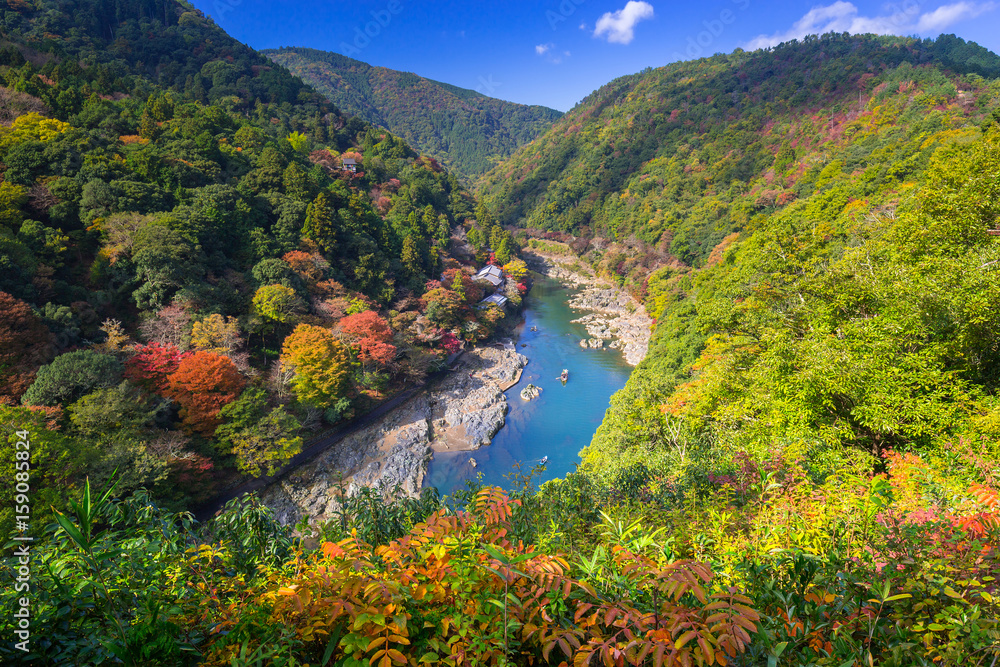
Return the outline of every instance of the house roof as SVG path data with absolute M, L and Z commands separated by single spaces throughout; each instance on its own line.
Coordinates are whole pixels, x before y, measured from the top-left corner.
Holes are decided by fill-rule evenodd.
M 493 265 L 488 265 L 484 267 L 476 274 L 475 278 L 484 278 L 491 275 L 496 277 L 501 278 L 503 274 L 502 270 L 500 268 Z
M 508 299 L 503 296 L 498 294 L 494 294 L 484 299 L 480 302 L 480 305 L 489 305 L 493 304 L 502 307 L 507 303 Z
M 347 165 L 356 165 L 356 160 L 353 158 L 346 158 L 342 160 L 342 164 Z
M 476 275 L 476 279 L 481 280 L 488 282 L 494 286 L 499 286 L 503 282 L 502 278 L 492 274 L 481 276 Z

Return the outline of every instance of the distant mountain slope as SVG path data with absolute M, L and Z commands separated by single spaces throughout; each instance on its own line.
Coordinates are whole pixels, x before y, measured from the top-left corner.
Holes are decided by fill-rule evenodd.
M 751 53 L 740 50 L 690 62 L 682 62 L 616 79 L 594 92 L 556 122 L 550 131 L 521 150 L 484 177 L 480 194 L 501 223 L 575 232 L 587 227 L 597 235 L 625 238 L 632 234 L 648 244 L 660 245 L 687 264 L 701 264 L 724 237 L 742 227 L 756 215 L 770 212 L 813 191 L 823 169 L 834 159 L 834 150 L 848 145 L 841 167 L 846 174 L 867 168 L 869 158 L 878 160 L 867 187 L 870 192 L 905 179 L 927 159 L 927 151 L 903 138 L 914 128 L 937 131 L 946 110 L 956 105 L 968 116 L 987 103 L 987 96 L 972 94 L 1000 72 L 1000 57 L 979 46 L 948 35 L 935 40 L 830 34 Z M 895 136 L 870 137 L 853 126 L 875 114 L 883 130 Z M 894 173 L 888 165 L 900 159 L 907 172 Z
M 283 48 L 261 52 L 319 90 L 343 111 L 384 127 L 404 138 L 418 150 L 435 157 L 469 175 L 478 175 L 492 167 L 498 158 L 506 158 L 518 148 L 546 131 L 562 114 L 558 111 L 540 106 L 528 106 L 491 98 L 474 91 L 420 77 L 415 74 L 377 67 L 334 53 L 304 48 Z

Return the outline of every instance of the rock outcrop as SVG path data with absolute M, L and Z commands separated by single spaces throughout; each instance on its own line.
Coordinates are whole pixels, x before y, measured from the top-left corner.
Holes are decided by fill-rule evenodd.
M 477 348 L 466 352 L 456 363 L 451 373 L 432 387 L 391 412 L 381 422 L 351 434 L 322 454 L 261 492 L 261 500 L 274 509 L 281 524 L 294 525 L 306 514 L 315 523 L 335 517 L 342 494 L 351 495 L 362 487 L 399 488 L 400 494 L 419 495 L 427 468 L 434 451 L 472 450 L 488 444 L 504 423 L 508 404 L 503 392 L 517 382 L 528 360 L 508 345 Z
M 543 254 L 536 252 L 524 253 L 533 268 L 567 285 L 584 288 L 570 298 L 569 305 L 573 308 L 591 313 L 572 321 L 586 326 L 589 337 L 580 341 L 580 347 L 598 349 L 605 347 L 605 341 L 613 341 L 606 346 L 611 349 L 622 350 L 626 363 L 636 366 L 647 354 L 653 321 L 646 313 L 643 307 L 632 299 L 627 293 L 590 274 L 588 269 L 573 264 L 574 268 L 569 268 L 568 262 L 576 262 L 576 258 Z
M 539 387 L 530 383 L 520 391 L 520 395 L 523 400 L 528 401 L 532 400 L 540 395 L 543 390 Z

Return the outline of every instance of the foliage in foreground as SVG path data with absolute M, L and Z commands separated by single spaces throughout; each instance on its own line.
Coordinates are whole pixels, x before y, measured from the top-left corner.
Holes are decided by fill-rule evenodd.
M 279 664 L 412 665 L 532 664 L 566 658 L 578 663 L 684 664 L 721 665 L 746 650 L 759 618 L 736 588 L 715 586 L 711 570 L 704 563 L 647 556 L 618 543 L 601 557 L 605 574 L 596 580 L 582 575 L 565 557 L 511 541 L 512 521 L 521 504 L 494 487 L 479 490 L 467 511 L 440 510 L 399 539 L 375 548 L 351 537 L 307 555 L 294 547 L 266 510 L 255 504 L 233 503 L 198 536 L 187 517 L 161 514 L 140 494 L 125 502 L 110 502 L 108 492 L 94 501 L 88 484 L 81 503 L 72 503 L 69 515 L 58 513 L 51 540 L 37 550 L 36 622 L 47 629 L 26 657 L 4 646 L 5 659 L 40 664 L 108 664 L 119 660 L 128 665 L 206 664 L 211 665 Z M 14 569 L 4 568 L 3 578 L 14 577 Z

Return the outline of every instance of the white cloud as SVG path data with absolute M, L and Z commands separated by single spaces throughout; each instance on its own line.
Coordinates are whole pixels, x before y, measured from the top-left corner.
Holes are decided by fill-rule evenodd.
M 890 34 L 902 35 L 936 33 L 960 21 L 979 16 L 996 8 L 996 2 L 960 2 L 941 6 L 931 12 L 921 13 L 917 2 L 904 2 L 902 8 L 890 14 L 871 17 L 859 15 L 859 10 L 853 3 L 842 0 L 838 0 L 832 4 L 811 9 L 788 30 L 770 35 L 761 35 L 747 42 L 743 47 L 749 50 L 768 47 L 794 39 L 800 39 L 811 34 L 821 34 L 829 32 L 846 32 L 854 34 L 872 33 L 885 35 Z
M 553 43 L 548 43 L 535 46 L 536 55 L 545 56 L 546 61 L 553 64 L 561 64 L 565 58 L 567 58 L 571 55 L 570 51 L 566 50 L 559 52 L 555 51 L 556 45 Z
M 654 8 L 648 3 L 643 1 L 629 0 L 623 9 L 613 12 L 605 13 L 597 22 L 592 37 L 604 37 L 611 43 L 629 44 L 634 38 L 634 28 L 640 21 L 654 18 Z
M 923 33 L 940 31 L 957 22 L 968 19 L 977 17 L 996 8 L 996 4 L 992 2 L 981 3 L 960 2 L 942 6 L 932 12 L 921 15 L 916 27 L 916 32 Z

